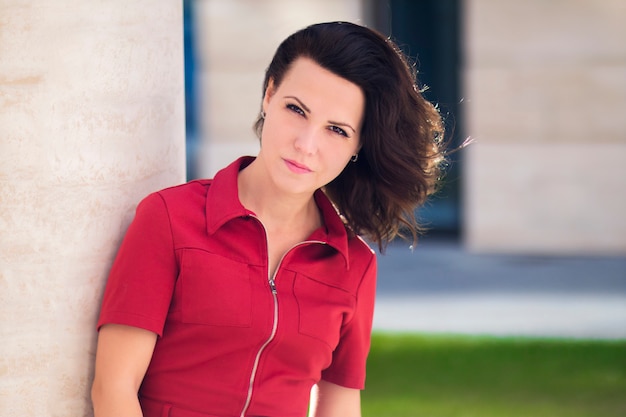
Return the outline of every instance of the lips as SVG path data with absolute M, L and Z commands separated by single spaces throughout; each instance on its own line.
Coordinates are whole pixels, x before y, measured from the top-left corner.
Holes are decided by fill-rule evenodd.
M 310 168 L 303 164 L 301 164 L 293 160 L 288 159 L 284 159 L 284 161 L 289 170 L 297 174 L 304 174 L 312 172 Z

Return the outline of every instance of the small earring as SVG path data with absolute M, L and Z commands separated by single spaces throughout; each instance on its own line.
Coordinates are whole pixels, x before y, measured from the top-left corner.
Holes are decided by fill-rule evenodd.
M 266 113 L 263 111 L 261 111 L 260 115 L 262 119 L 265 119 L 266 117 Z
M 357 162 L 359 154 L 357 153 L 358 154 L 354 154 L 350 159 L 350 161 L 354 163 Z

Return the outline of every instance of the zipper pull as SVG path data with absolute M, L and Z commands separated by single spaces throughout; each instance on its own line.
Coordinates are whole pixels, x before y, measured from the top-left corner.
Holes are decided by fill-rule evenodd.
M 277 292 L 274 279 L 272 278 L 269 279 L 269 284 L 272 292 L 273 294 L 277 294 Z

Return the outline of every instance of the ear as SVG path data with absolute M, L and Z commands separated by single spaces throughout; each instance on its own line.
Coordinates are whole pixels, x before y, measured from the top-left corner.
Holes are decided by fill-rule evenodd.
M 269 106 L 269 104 L 276 90 L 273 78 L 270 78 L 267 85 L 264 96 L 262 106 L 264 111 L 266 111 L 267 106 Z
M 361 137 L 359 137 L 359 142 L 356 149 L 355 153 L 359 154 L 358 153 L 362 151 L 363 146 L 363 142 Z

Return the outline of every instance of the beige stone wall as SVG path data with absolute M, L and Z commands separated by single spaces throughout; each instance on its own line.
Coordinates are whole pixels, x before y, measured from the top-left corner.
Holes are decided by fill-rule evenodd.
M 181 1 L 113 0 L 102 2 L 63 0 L 1 0 L 0 5 L 0 416 L 91 416 L 89 393 L 95 348 L 95 323 L 107 271 L 138 200 L 150 191 L 184 181 L 184 114 L 182 12 Z
M 199 107 L 200 129 L 202 137 L 198 158 L 200 158 L 199 177 L 210 177 L 220 168 L 242 154 L 256 155 L 259 144 L 251 128 L 260 110 L 264 72 L 280 42 L 291 33 L 309 24 L 331 20 L 362 21 L 362 6 L 360 0 L 310 0 L 302 1 L 274 0 L 194 0 L 194 6 L 198 63 Z
M 478 141 L 465 154 L 465 236 L 468 247 L 473 250 L 539 253 L 626 254 L 626 97 L 626 24 L 626 3 L 620 0 L 591 1 L 587 0 L 465 0 L 465 89 L 467 133 Z

